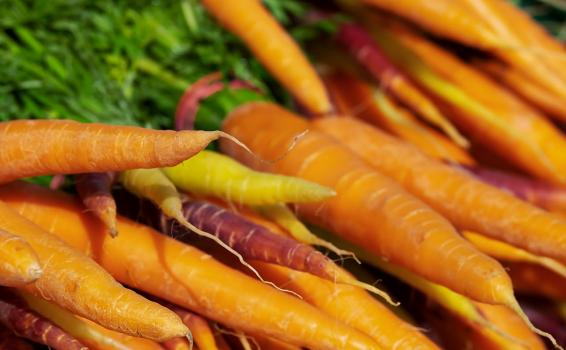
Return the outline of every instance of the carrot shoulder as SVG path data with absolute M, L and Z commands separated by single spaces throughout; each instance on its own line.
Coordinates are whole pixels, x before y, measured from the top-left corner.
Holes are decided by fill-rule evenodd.
M 270 171 L 301 177 L 335 189 L 337 196 L 320 203 L 298 205 L 299 213 L 309 221 L 322 226 L 355 243 L 362 245 L 374 253 L 389 259 L 431 280 L 477 299 L 487 302 L 502 302 L 491 293 L 494 287 L 512 294 L 510 281 L 502 267 L 494 260 L 480 253 L 461 238 L 449 222 L 426 205 L 403 189 L 400 185 L 369 167 L 349 150 L 331 138 L 315 130 L 310 130 L 283 159 L 277 162 L 268 164 L 264 163 L 258 164 L 227 144 L 221 144 L 224 150 L 241 161 Z M 286 149 L 296 135 L 309 128 L 309 123 L 276 105 L 267 103 L 251 103 L 234 110 L 224 124 L 224 129 L 233 132 L 246 141 L 261 157 L 270 158 Z M 466 276 L 465 282 L 446 266 L 453 266 L 459 269 L 459 275 Z M 336 120 L 350 120 L 346 118 L 332 118 Z
M 314 349 L 381 349 L 370 338 L 328 317 L 306 303 L 276 290 L 221 264 L 208 255 L 144 226 L 118 216 L 118 228 L 120 235 L 114 239 L 105 234 L 101 223 L 84 211 L 80 205 L 70 196 L 29 184 L 13 183 L 0 188 L 0 197 L 21 214 L 41 226 L 49 229 L 77 249 L 90 255 L 117 279 L 122 282 L 234 328 L 275 337 L 293 344 Z
M 0 285 L 11 287 L 20 287 L 36 280 L 42 275 L 42 268 L 38 257 L 29 244 L 21 237 L 12 234 L 0 229 Z

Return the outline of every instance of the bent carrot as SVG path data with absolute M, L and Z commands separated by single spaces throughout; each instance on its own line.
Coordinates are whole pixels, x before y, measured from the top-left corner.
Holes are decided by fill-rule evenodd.
M 247 332 L 271 336 L 296 345 L 315 349 L 381 349 L 371 338 L 333 320 L 304 302 L 276 290 L 221 264 L 198 250 L 129 220 L 118 217 L 119 236 L 113 239 L 103 234 L 104 228 L 95 218 L 84 212 L 79 204 L 70 196 L 27 183 L 13 183 L 0 187 L 0 198 L 26 217 L 56 234 L 77 249 L 90 255 L 122 282 L 178 305 L 195 311 L 208 318 Z
M 48 319 L 66 332 L 92 349 L 111 350 L 161 350 L 158 344 L 150 340 L 136 337 L 132 337 L 124 334 L 106 329 L 93 322 L 81 318 L 70 313 L 54 304 L 28 293 L 19 291 L 17 293 L 27 304 L 33 311 Z
M 29 344 L 22 338 L 18 337 L 10 330 L 0 325 L 0 350 L 33 350 L 33 347 Z
M 89 350 L 76 339 L 46 319 L 41 317 L 30 311 L 22 305 L 18 298 L 3 289 L 0 301 L 0 323 L 11 330 L 18 335 L 35 342 L 52 347 L 57 350 Z
M 106 226 L 111 236 L 114 237 L 119 233 L 116 230 L 116 204 L 112 196 L 111 191 L 112 184 L 115 179 L 115 173 L 90 173 L 77 175 L 75 178 L 75 184 L 78 194 L 86 208 L 92 211 Z
M 541 296 L 560 301 L 566 301 L 566 279 L 558 274 L 541 266 L 530 263 L 509 262 L 504 263 L 513 282 L 514 287 L 518 294 Z
M 27 240 L 38 256 L 44 262 L 42 275 L 33 284 L 26 286 L 25 290 L 48 299 L 74 313 L 94 321 L 109 328 L 134 335 L 139 335 L 158 340 L 183 335 L 188 331 L 175 314 L 155 303 L 151 302 L 117 283 L 111 276 L 93 261 L 58 238 L 50 234 L 18 214 L 5 203 L 0 202 L 0 228 L 16 233 Z M 117 303 L 110 311 L 108 308 L 108 300 L 113 300 Z
M 260 2 L 253 0 L 243 0 L 227 2 L 220 0 L 202 0 L 203 4 L 221 24 L 244 41 L 254 55 L 305 107 L 313 113 L 322 115 L 332 111 L 332 106 L 322 82 L 300 48 L 294 41 L 267 11 Z
M 353 287 L 342 285 L 337 285 L 310 275 L 282 267 L 260 262 L 253 262 L 254 267 L 264 276 L 280 286 L 291 289 L 302 296 L 304 300 L 340 321 L 344 322 L 350 326 L 371 336 L 385 349 L 402 349 L 406 350 L 415 349 L 439 349 L 437 347 L 413 326 L 404 322 L 386 307 L 377 301 L 364 291 Z
M 175 166 L 162 169 L 169 179 L 180 189 L 198 194 L 213 195 L 227 200 L 249 205 L 275 204 L 282 202 L 317 202 L 331 197 L 335 194 L 333 190 L 316 183 L 297 178 L 258 172 L 251 169 L 224 155 L 214 152 L 205 150 L 191 158 Z
M 83 123 L 67 120 L 13 120 L 0 123 L 0 148 L 3 150 L 0 155 L 0 163 L 5 165 L 0 169 L 0 183 L 4 183 L 20 178 L 41 175 L 119 171 L 136 168 L 151 168 L 175 165 L 199 152 L 212 141 L 222 137 L 231 137 L 219 131 L 198 131 L 186 130 L 182 131 L 154 130 L 130 126 L 120 126 L 92 123 Z
M 338 195 L 321 203 L 298 205 L 299 213 L 309 221 L 332 230 L 346 239 L 356 243 L 431 280 L 476 299 L 488 302 L 502 302 L 502 295 L 512 295 L 511 283 L 503 268 L 494 260 L 480 253 L 461 237 L 448 221 L 403 189 L 400 185 L 370 168 L 346 148 L 331 138 L 317 131 L 309 131 L 284 158 L 274 163 L 253 164 L 252 160 L 225 143 L 221 143 L 222 150 L 248 164 L 280 173 L 298 176 L 334 188 Z M 309 127 L 309 123 L 276 105 L 267 103 L 249 103 L 233 111 L 224 123 L 224 129 L 233 132 L 245 140 L 261 156 L 269 158 L 287 148 L 295 136 Z M 459 271 L 459 275 L 466 276 L 465 282 L 454 274 L 447 266 L 455 266 Z M 354 120 L 347 118 L 332 118 L 339 121 Z M 277 123 L 272 122 L 275 117 Z
M 203 317 L 177 307 L 170 307 L 182 320 L 187 327 L 192 330 L 194 341 L 197 346 L 199 350 L 216 350 L 218 349 L 211 329 L 207 321 Z
M 491 239 L 473 232 L 468 231 L 464 231 L 462 235 L 481 251 L 499 260 L 515 262 L 524 262 L 539 265 L 548 269 L 566 278 L 566 266 L 555 260 L 548 258 L 535 255 L 521 249 L 500 241 Z
M 42 273 L 42 268 L 38 257 L 29 244 L 21 237 L 12 234 L 0 229 L 0 285 L 11 287 L 21 287 L 38 279 Z

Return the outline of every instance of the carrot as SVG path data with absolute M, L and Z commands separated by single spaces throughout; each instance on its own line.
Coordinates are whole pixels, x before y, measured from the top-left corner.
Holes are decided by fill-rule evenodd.
M 170 306 L 171 309 L 183 320 L 184 324 L 192 330 L 195 342 L 199 350 L 218 350 L 211 328 L 205 318 L 185 310 L 181 308 L 175 307 Z
M 27 304 L 30 309 L 51 321 L 67 333 L 86 345 L 90 348 L 94 349 L 115 350 L 161 350 L 158 344 L 150 340 L 130 336 L 117 332 L 106 329 L 93 322 L 81 318 L 72 314 L 56 305 L 30 294 L 21 291 L 17 293 Z
M 36 254 L 28 243 L 21 237 L 12 234 L 0 229 L 0 286 L 19 287 L 37 280 L 42 275 L 42 268 L 39 260 Z
M 298 176 L 334 188 L 338 196 L 317 204 L 302 204 L 298 206 L 299 213 L 309 221 L 329 229 L 347 239 L 360 245 L 427 278 L 478 300 L 489 302 L 502 302 L 501 295 L 512 295 L 510 280 L 500 265 L 494 260 L 480 253 L 467 242 L 461 238 L 449 222 L 423 203 L 408 193 L 398 184 L 370 168 L 346 148 L 331 138 L 317 131 L 310 130 L 286 156 L 276 163 L 256 163 L 256 167 L 284 174 Z M 264 157 L 270 157 L 288 146 L 295 136 L 309 127 L 309 123 L 276 105 L 267 103 L 249 103 L 233 111 L 224 123 L 224 128 L 242 137 L 253 149 Z M 252 160 L 225 143 L 220 143 L 223 150 L 250 165 Z M 458 266 L 460 278 L 447 266 Z M 351 118 L 331 118 L 336 121 L 351 121 Z M 274 118 L 278 123 L 271 123 Z
M 520 262 L 504 262 L 512 279 L 515 290 L 520 294 L 541 296 L 560 301 L 566 301 L 566 281 L 564 277 L 552 271 L 535 264 Z
M 196 154 L 212 141 L 220 137 L 231 137 L 219 131 L 193 131 L 189 130 L 179 131 L 154 130 L 128 126 L 120 126 L 92 123 L 82 123 L 66 120 L 14 120 L 0 123 L 0 148 L 3 150 L 0 155 L 0 163 L 4 165 L 0 171 L 0 183 L 4 183 L 20 178 L 40 175 L 118 171 L 135 168 L 148 168 L 172 166 Z
M 259 349 L 272 350 L 302 350 L 297 347 L 280 341 L 275 339 L 263 336 L 253 335 L 252 336 Z
M 5 230 L 19 234 L 22 238 L 26 239 L 43 263 L 43 273 L 33 284 L 26 286 L 25 290 L 50 300 L 76 314 L 92 320 L 108 328 L 153 339 L 164 339 L 185 334 L 188 330 L 173 313 L 157 304 L 151 302 L 118 284 L 111 276 L 93 261 L 81 253 L 75 250 L 59 239 L 18 214 L 5 203 L 0 202 L 0 227 Z M 108 308 L 108 300 L 115 300 L 115 307 Z
M 364 66 L 386 91 L 391 91 L 392 94 L 432 124 L 440 128 L 458 145 L 465 148 L 470 146 L 468 142 L 449 121 L 445 118 L 431 101 L 403 74 L 399 71 L 381 51 L 381 50 L 373 41 L 370 35 L 361 27 L 352 23 L 347 23 L 340 26 L 336 37 L 341 44 L 345 46 L 358 61 Z
M 333 72 L 323 76 L 324 81 L 335 102 L 337 108 L 342 116 L 357 117 L 367 122 L 378 126 L 388 132 L 415 145 L 422 151 L 433 157 L 456 163 L 470 165 L 476 163 L 471 156 L 440 133 L 422 124 L 408 111 L 400 107 L 382 92 L 376 88 L 348 74 L 340 72 Z
M 464 231 L 462 235 L 481 251 L 501 261 L 524 262 L 539 265 L 548 269 L 566 278 L 566 266 L 555 260 L 548 258 L 535 255 L 521 249 L 500 241 L 494 240 L 484 236 L 468 231 Z
M 26 342 L 23 338 L 18 337 L 10 330 L 0 325 L 0 350 L 33 350 L 32 346 Z
M 119 236 L 113 239 L 102 233 L 104 229 L 96 219 L 83 211 L 80 205 L 70 196 L 27 183 L 13 183 L 0 188 L 0 199 L 5 201 L 22 215 L 53 232 L 77 249 L 90 255 L 120 281 L 175 304 L 192 310 L 208 318 L 250 333 L 268 335 L 296 345 L 315 349 L 380 349 L 370 338 L 342 324 L 338 323 L 302 301 L 278 291 L 217 262 L 208 255 L 144 226 L 118 216 Z
M 119 233 L 116 230 L 116 204 L 112 196 L 111 191 L 112 184 L 115 179 L 115 173 L 88 173 L 75 176 L 75 183 L 77 191 L 86 208 L 92 211 L 106 226 L 111 236 L 114 237 Z
M 385 349 L 439 349 L 414 327 L 404 322 L 386 307 L 361 290 L 353 287 L 342 285 L 337 285 L 310 275 L 282 267 L 260 262 L 252 263 L 260 272 L 264 276 L 280 286 L 291 289 L 300 295 L 308 302 L 338 320 L 344 322 L 350 326 L 371 336 Z
M 297 99 L 304 106 L 314 114 L 326 114 L 332 112 L 332 106 L 323 84 L 313 68 L 304 55 L 300 48 L 268 12 L 258 0 L 244 0 L 227 2 L 220 0 L 203 0 L 202 3 L 221 24 L 245 42 L 254 55 Z
M 76 339 L 46 319 L 32 312 L 25 307 L 19 299 L 6 290 L 2 290 L 2 295 L 0 298 L 0 323 L 11 330 L 19 336 L 41 344 L 49 346 L 57 350 L 89 350 Z
M 518 175 L 498 170 L 474 166 L 464 168 L 469 171 L 481 181 L 509 192 L 519 198 L 529 202 L 535 205 L 553 212 L 566 214 L 566 187 L 549 184 L 545 182 L 531 179 L 525 176 Z
M 334 191 L 317 183 L 287 176 L 276 175 L 256 172 L 228 157 L 215 152 L 204 150 L 190 159 L 172 167 L 164 168 L 163 171 L 172 182 L 179 188 L 193 193 L 211 195 L 244 204 L 253 205 L 274 204 L 282 202 L 317 202 L 331 197 L 335 195 Z
M 191 350 L 190 344 L 188 340 L 185 338 L 173 338 L 162 343 L 162 345 L 165 349 L 166 350 Z
M 216 236 L 245 258 L 268 262 L 289 267 L 293 269 L 308 272 L 334 282 L 347 284 L 366 289 L 384 298 L 390 303 L 395 304 L 387 294 L 372 286 L 360 282 L 340 268 L 324 255 L 308 245 L 299 243 L 292 239 L 285 236 L 278 235 L 261 226 L 254 223 L 237 214 L 203 201 L 188 201 L 183 206 L 183 214 L 185 219 L 200 229 L 209 232 L 214 232 Z M 175 237 L 183 237 L 186 233 L 186 228 L 177 226 L 172 223 L 161 220 L 165 225 L 160 226 L 161 232 L 169 232 Z M 256 276 L 263 280 L 253 267 L 249 266 Z

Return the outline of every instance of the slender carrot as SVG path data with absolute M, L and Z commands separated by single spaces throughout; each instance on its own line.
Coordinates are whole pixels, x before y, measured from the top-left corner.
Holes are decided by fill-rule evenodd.
M 422 124 L 408 111 L 400 107 L 386 95 L 378 89 L 348 74 L 340 72 L 333 72 L 323 76 L 324 81 L 335 102 L 338 111 L 344 116 L 357 117 L 367 122 L 378 126 L 388 132 L 415 145 L 422 151 L 433 157 L 460 164 L 471 165 L 476 163 L 470 155 L 440 133 Z
M 256 172 L 228 157 L 215 152 L 204 150 L 190 159 L 172 167 L 164 168 L 163 171 L 172 182 L 180 189 L 199 194 L 212 195 L 239 203 L 251 205 L 275 204 L 282 202 L 317 202 L 331 197 L 335 194 L 333 190 L 315 183 L 292 177 Z
M 62 329 L 67 333 L 80 341 L 92 349 L 117 350 L 160 350 L 159 345 L 151 340 L 130 336 L 104 328 L 95 323 L 74 315 L 56 305 L 42 299 L 31 294 L 19 291 L 17 293 L 27 304 L 29 308 L 52 322 Z
M 116 204 L 112 196 L 111 191 L 112 184 L 115 179 L 115 173 L 88 173 L 75 176 L 75 183 L 77 191 L 86 208 L 92 211 L 106 226 L 111 236 L 114 237 L 119 233 L 116 230 Z
M 432 124 L 440 128 L 458 145 L 465 148 L 470 144 L 449 121 L 445 118 L 428 97 L 423 94 L 406 76 L 399 71 L 381 51 L 379 47 L 373 40 L 369 34 L 360 26 L 352 23 L 347 23 L 340 26 L 336 37 L 342 45 L 346 46 L 352 54 L 372 75 L 386 91 L 389 91 L 405 104 Z
M 49 346 L 57 350 L 89 350 L 76 339 L 46 319 L 27 309 L 19 299 L 4 289 L 0 301 L 0 323 L 14 332 L 18 335 L 34 342 Z
M 33 350 L 32 346 L 26 342 L 23 338 L 18 337 L 10 330 L 0 325 L 0 350 Z
M 279 340 L 263 336 L 255 335 L 251 335 L 257 345 L 259 346 L 259 349 L 272 350 L 301 350 L 301 348 L 279 341 Z
M 482 301 L 491 302 L 503 302 L 512 292 L 510 280 L 501 266 L 494 260 L 480 253 L 461 237 L 447 220 L 405 191 L 400 185 L 370 168 L 346 148 L 331 138 L 317 131 L 311 130 L 297 142 L 294 148 L 278 162 L 253 164 L 257 167 L 318 182 L 335 189 L 338 195 L 321 203 L 298 205 L 299 213 L 309 221 L 327 228 L 347 239 L 363 246 L 375 253 L 401 265 L 431 280 Z M 249 103 L 233 111 L 224 123 L 224 128 L 243 138 L 257 152 L 263 157 L 270 157 L 286 149 L 295 136 L 309 127 L 309 123 L 276 105 L 267 103 Z M 220 143 L 223 150 L 248 164 L 254 161 L 225 143 Z M 349 118 L 331 118 L 337 121 L 354 121 Z M 454 266 L 459 272 L 457 277 L 448 266 Z M 277 123 L 271 122 L 276 117 Z
M 268 12 L 258 0 L 243 0 L 226 2 L 221 0 L 202 0 L 203 4 L 221 24 L 244 41 L 258 60 L 306 107 L 314 114 L 326 114 L 332 111 L 332 106 L 323 85 L 315 70 L 307 60 L 300 48 Z
M 162 343 L 162 345 L 165 349 L 166 350 L 191 350 L 190 344 L 188 340 L 185 338 L 180 337 L 182 338 L 174 338 L 166 341 Z
M 20 287 L 36 280 L 42 275 L 42 268 L 39 260 L 36 254 L 28 243 L 21 237 L 12 234 L 0 229 L 0 285 L 12 287 Z
M 159 340 L 183 335 L 188 331 L 175 314 L 155 303 L 149 301 L 119 284 L 105 271 L 88 257 L 72 248 L 64 242 L 18 214 L 5 203 L 0 202 L 0 227 L 4 229 L 18 234 L 28 242 L 44 263 L 42 275 L 33 284 L 26 286 L 25 290 L 50 300 L 76 314 L 92 320 L 108 328 L 131 334 Z M 108 308 L 108 300 L 114 300 L 114 307 Z
M 530 263 L 542 266 L 566 278 L 566 266 L 556 260 L 535 255 L 526 251 L 503 242 L 486 237 L 470 231 L 464 231 L 462 235 L 481 251 L 501 261 L 522 262 Z
M 307 274 L 270 264 L 258 262 L 252 263 L 260 272 L 264 276 L 280 286 L 291 289 L 300 295 L 308 302 L 333 317 L 371 336 L 385 349 L 439 349 L 435 345 L 414 327 L 398 318 L 395 314 L 364 291 L 353 287 L 342 285 L 336 285 L 332 283 Z
M 217 262 L 208 255 L 144 226 L 118 216 L 119 236 L 113 239 L 103 234 L 104 228 L 95 218 L 84 212 L 79 204 L 70 196 L 27 183 L 13 183 L 0 187 L 0 198 L 24 216 L 55 233 L 74 247 L 90 255 L 120 281 L 175 304 L 192 310 L 208 318 L 247 332 L 268 335 L 296 345 L 315 349 L 381 349 L 370 338 L 334 320 L 298 299 L 280 292 Z
M 175 165 L 199 152 L 212 141 L 220 137 L 231 137 L 219 131 L 194 131 L 190 130 L 178 131 L 154 130 L 128 126 L 120 126 L 92 123 L 88 124 L 65 120 L 15 120 L 0 123 L 0 163 L 4 165 L 0 171 L 0 184 L 20 178 L 40 175 L 119 171 L 135 168 L 150 168 Z
M 211 329 L 207 321 L 202 317 L 178 307 L 173 307 L 169 306 L 182 320 L 187 327 L 192 330 L 193 335 L 195 343 L 200 350 L 216 350 L 218 349 Z
M 515 290 L 520 294 L 541 296 L 560 301 L 566 301 L 566 281 L 563 277 L 556 273 L 540 266 L 528 263 L 508 262 L 503 263 L 507 268 L 512 279 Z

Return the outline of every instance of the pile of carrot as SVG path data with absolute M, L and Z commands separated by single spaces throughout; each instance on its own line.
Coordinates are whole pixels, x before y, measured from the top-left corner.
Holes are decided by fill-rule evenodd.
M 30 349 L 35 345 L 58 350 L 143 350 L 308 349 L 315 350 L 564 349 L 566 319 L 566 137 L 560 125 L 565 120 L 566 76 L 559 62 L 566 62 L 566 50 L 526 15 L 505 0 L 336 0 L 333 9 L 314 9 L 305 22 L 327 17 L 330 10 L 340 14 L 326 39 L 301 48 L 259 0 L 202 0 L 203 7 L 225 28 L 238 37 L 293 98 L 296 110 L 268 101 L 222 100 L 224 114 L 215 131 L 191 130 L 198 106 L 228 89 L 253 89 L 252 85 L 224 83 L 215 71 L 185 91 L 176 113 L 177 131 L 57 120 L 9 120 L 0 124 L 0 349 Z M 73 176 L 48 188 L 22 180 L 42 175 Z

